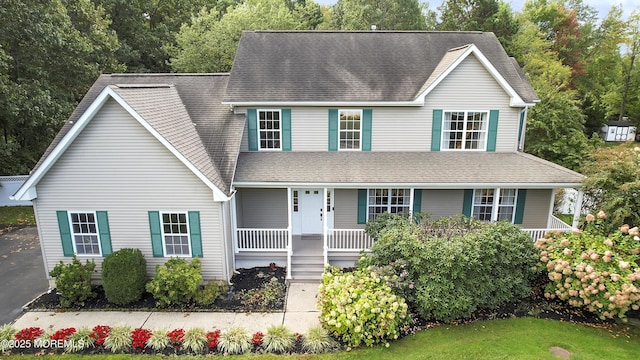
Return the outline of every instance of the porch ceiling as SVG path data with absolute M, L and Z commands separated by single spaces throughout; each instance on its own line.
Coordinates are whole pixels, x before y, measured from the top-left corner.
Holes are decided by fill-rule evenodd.
M 452 152 L 244 152 L 240 154 L 234 181 L 235 186 L 263 184 L 283 185 L 290 184 L 328 185 L 371 184 L 402 184 L 429 187 L 461 187 L 471 185 L 512 186 L 523 186 L 543 188 L 577 187 L 583 178 L 581 174 L 533 156 L 522 153 Z

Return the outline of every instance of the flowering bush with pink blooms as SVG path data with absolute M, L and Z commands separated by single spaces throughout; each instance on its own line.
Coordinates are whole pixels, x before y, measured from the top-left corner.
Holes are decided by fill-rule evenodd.
M 399 338 L 401 327 L 408 322 L 409 318 L 407 311 L 408 307 L 403 298 L 394 294 L 392 290 L 376 272 L 359 269 L 349 273 L 343 273 L 341 269 L 328 267 L 323 276 L 318 295 L 318 305 L 321 311 L 320 320 L 324 327 L 349 346 L 358 346 L 362 345 L 371 346 Z
M 540 251 L 540 266 L 546 268 L 550 281 L 545 290 L 545 297 L 567 301 L 572 306 L 583 307 L 596 314 L 603 319 L 617 317 L 624 318 L 627 311 L 640 309 L 640 267 L 638 263 L 640 251 L 640 229 L 625 224 L 613 233 L 607 231 L 610 225 L 604 212 L 595 215 L 587 214 L 585 229 L 566 233 L 553 232 L 536 241 L 535 245 Z

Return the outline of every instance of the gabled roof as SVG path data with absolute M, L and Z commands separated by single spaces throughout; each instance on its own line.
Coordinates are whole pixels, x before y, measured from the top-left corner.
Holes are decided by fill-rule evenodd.
M 231 186 L 244 125 L 244 118 L 233 114 L 221 102 L 228 80 L 228 74 L 122 74 L 118 75 L 101 75 L 93 85 L 48 148 L 32 172 L 31 176 L 13 197 L 34 196 L 33 189 L 69 145 L 99 110 L 107 98 L 112 98 L 119 102 L 125 109 L 160 141 L 191 170 L 223 199 L 231 195 Z
M 585 176 L 534 156 L 518 152 L 495 152 L 491 153 L 470 151 L 426 152 L 345 152 L 257 152 L 241 153 L 238 162 L 238 168 L 234 182 L 235 186 L 322 185 L 332 185 L 344 187 L 381 186 L 418 186 L 426 188 L 469 188 L 481 186 L 494 187 L 546 188 L 573 187 L 579 186 Z
M 419 105 L 419 96 L 443 74 L 448 74 L 470 51 L 486 60 L 483 64 L 502 85 L 511 89 L 513 95 L 520 99 L 522 104 L 532 104 L 538 101 L 536 94 L 515 61 L 508 56 L 493 33 L 473 32 L 437 32 L 357 31 L 353 32 L 315 31 L 257 31 L 243 33 L 238 48 L 224 102 L 237 105 L 267 104 L 358 104 Z

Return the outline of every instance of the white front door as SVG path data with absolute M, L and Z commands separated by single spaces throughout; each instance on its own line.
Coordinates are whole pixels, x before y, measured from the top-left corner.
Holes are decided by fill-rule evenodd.
M 299 210 L 301 229 L 301 234 L 323 234 L 323 219 L 324 213 L 323 208 L 324 204 L 323 197 L 323 189 L 298 189 L 299 203 Z

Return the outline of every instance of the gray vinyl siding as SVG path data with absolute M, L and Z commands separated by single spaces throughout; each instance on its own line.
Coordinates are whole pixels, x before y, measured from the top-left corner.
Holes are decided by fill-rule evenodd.
M 517 135 L 519 120 L 520 108 L 513 108 L 509 106 L 510 98 L 497 81 L 486 71 L 481 63 L 471 54 L 439 84 L 433 90 L 425 99 L 426 121 L 431 124 L 433 109 L 441 109 L 445 111 L 467 110 L 484 111 L 495 109 L 500 111 L 499 115 L 496 151 L 517 151 Z M 430 125 L 425 137 L 431 148 L 431 126 Z
M 335 197 L 334 227 L 337 229 L 360 229 L 364 228 L 364 224 L 357 224 L 358 204 L 358 189 L 335 189 Z
M 268 189 L 240 188 L 237 193 L 238 198 L 236 199 L 238 211 L 238 227 L 255 228 L 288 228 L 288 218 L 287 189 Z
M 292 138 L 292 151 L 328 151 L 328 109 L 324 108 L 292 108 L 291 114 L 292 122 L 291 136 Z
M 430 114 L 428 114 L 425 107 L 407 107 L 403 108 L 385 107 L 380 108 L 373 108 L 372 131 L 372 151 L 430 151 L 430 140 L 427 135 L 431 130 L 431 125 Z
M 205 279 L 224 279 L 226 274 L 223 242 L 222 203 L 213 202 L 213 192 L 131 116 L 113 100 L 109 100 L 37 185 L 38 198 L 34 200 L 37 219 L 46 260 L 46 272 L 50 271 L 60 260 L 69 261 L 63 254 L 56 214 L 56 210 L 77 211 L 106 210 L 108 214 L 113 251 L 123 248 L 139 248 L 145 256 L 148 274 L 153 275 L 156 265 L 164 262 L 167 258 L 153 258 L 152 253 L 148 211 L 200 211 L 203 253 L 202 272 Z M 81 256 L 82 262 L 86 258 L 95 259 L 99 275 L 102 258 Z
M 438 190 L 426 189 L 422 191 L 421 212 L 431 214 L 432 218 L 437 219 L 442 217 L 453 216 L 461 214 L 463 210 L 464 190 L 455 189 L 447 190 Z
M 525 205 L 523 222 L 522 227 L 525 228 L 546 228 L 548 222 L 550 205 L 552 200 L 552 190 L 548 189 L 529 189 L 527 192 Z

